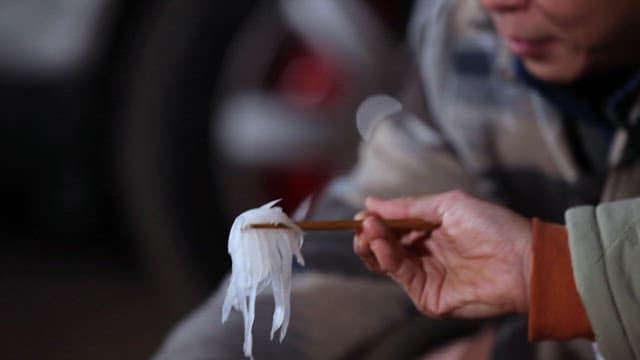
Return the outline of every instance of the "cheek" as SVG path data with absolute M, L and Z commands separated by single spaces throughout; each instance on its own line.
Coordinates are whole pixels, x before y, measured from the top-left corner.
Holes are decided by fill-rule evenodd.
M 568 46 L 573 46 L 579 48 L 598 48 L 622 35 L 621 31 L 627 23 L 636 22 L 635 17 L 629 15 L 638 13 L 639 3 L 635 0 L 616 0 L 612 1 L 596 0 L 532 0 L 536 10 L 554 30 L 558 36 L 566 41 Z
M 548 21 L 563 27 L 570 26 L 576 26 L 588 22 L 589 18 L 598 18 L 602 13 L 603 1 L 593 0 L 532 0 L 532 7 L 542 14 Z
M 585 30 L 587 30 L 591 22 L 587 13 L 582 10 L 565 6 L 568 1 L 559 1 L 556 3 L 544 0 L 535 3 L 536 11 L 561 39 L 570 40 L 577 40 L 585 36 Z

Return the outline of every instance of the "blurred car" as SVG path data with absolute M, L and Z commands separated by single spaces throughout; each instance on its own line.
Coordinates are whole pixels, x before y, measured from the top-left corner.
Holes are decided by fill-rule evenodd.
M 346 171 L 354 161 L 358 139 L 354 118 L 356 106 L 368 95 L 396 90 L 407 57 L 400 41 L 411 2 L 348 0 L 217 1 L 205 0 L 157 1 L 58 0 L 46 2 L 24 0 L 0 2 L 0 117 L 4 170 L 1 182 L 4 233 L 38 232 L 43 243 L 76 249 L 105 249 L 148 277 L 179 310 L 189 307 L 215 285 L 227 270 L 226 237 L 229 224 L 240 211 L 280 197 L 286 210 L 291 212 L 304 197 L 321 189 L 329 179 Z

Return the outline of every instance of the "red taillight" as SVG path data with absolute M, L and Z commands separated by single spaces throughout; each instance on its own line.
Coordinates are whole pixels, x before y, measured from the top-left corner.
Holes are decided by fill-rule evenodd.
M 284 66 L 275 84 L 277 90 L 289 101 L 298 106 L 313 108 L 321 107 L 331 105 L 344 91 L 345 81 L 343 73 L 338 66 L 328 59 L 307 49 L 301 48 L 302 49 L 292 50 L 285 59 Z

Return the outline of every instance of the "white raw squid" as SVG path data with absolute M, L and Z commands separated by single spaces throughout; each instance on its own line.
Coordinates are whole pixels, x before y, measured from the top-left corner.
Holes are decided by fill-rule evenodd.
M 294 253 L 299 264 L 305 265 L 300 249 L 302 245 L 302 230 L 284 213 L 280 207 L 272 207 L 280 200 L 275 200 L 255 209 L 248 210 L 237 217 L 232 225 L 228 245 L 228 251 L 232 259 L 232 269 L 231 278 L 222 309 L 222 322 L 226 321 L 232 308 L 242 313 L 244 321 L 244 343 L 243 348 L 245 356 L 252 357 L 252 330 L 255 314 L 255 298 L 271 282 L 275 304 L 270 339 L 279 328 L 281 343 L 286 335 L 290 314 L 290 303 L 292 260 Z M 279 223 L 285 225 L 289 228 L 255 229 L 249 226 L 254 223 Z

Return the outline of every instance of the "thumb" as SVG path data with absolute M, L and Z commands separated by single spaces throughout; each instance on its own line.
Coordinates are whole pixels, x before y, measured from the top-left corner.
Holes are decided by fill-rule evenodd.
M 436 223 L 441 223 L 442 218 L 441 214 L 442 194 L 437 195 L 417 197 L 405 197 L 386 200 L 374 197 L 368 197 L 365 201 L 366 210 L 376 213 L 383 218 L 420 218 L 429 222 Z
M 411 197 L 399 198 L 387 200 L 375 197 L 367 197 L 365 201 L 365 206 L 368 211 L 375 213 L 384 218 L 407 218 L 409 213 L 408 210 L 416 198 Z

